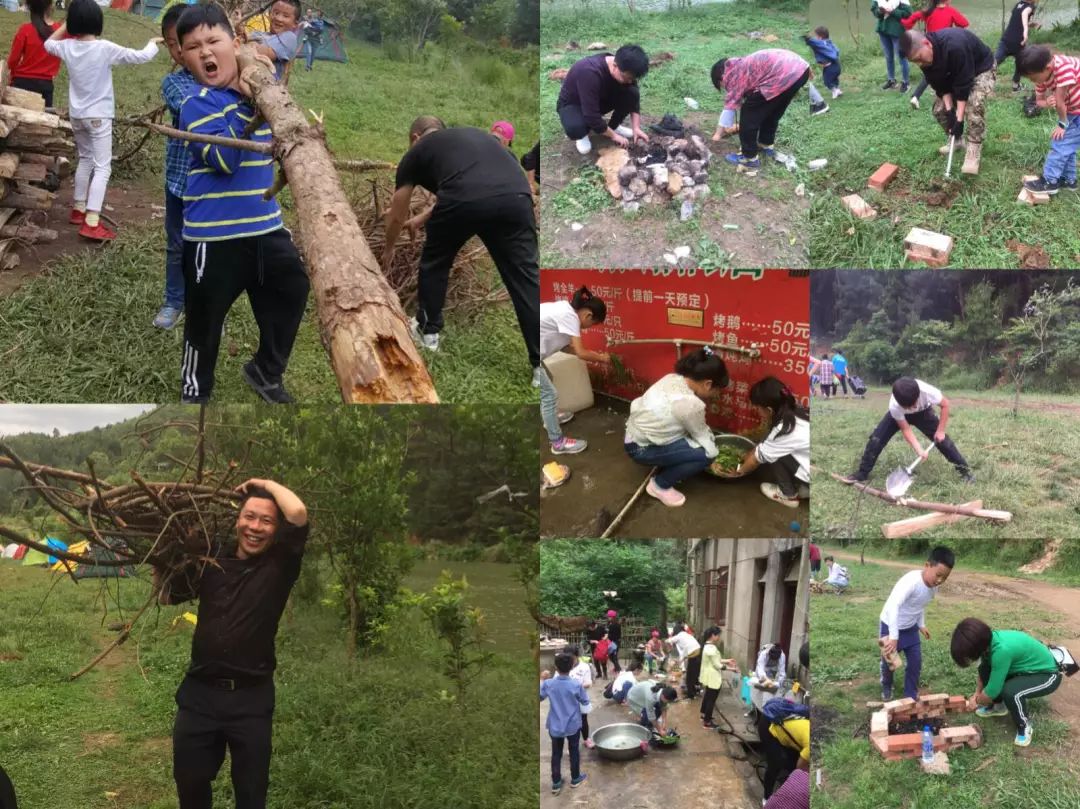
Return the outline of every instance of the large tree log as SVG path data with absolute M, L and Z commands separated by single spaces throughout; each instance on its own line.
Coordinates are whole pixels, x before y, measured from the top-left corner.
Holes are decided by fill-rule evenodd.
M 11 178 L 23 182 L 41 182 L 45 180 L 48 173 L 48 169 L 45 165 L 26 162 L 27 163 L 20 162 Z
M 0 117 L 12 124 L 27 124 L 44 126 L 54 129 L 65 128 L 61 118 L 55 114 L 6 104 L 0 104 Z M 10 91 L 10 88 L 5 90 L 5 94 Z
M 50 194 L 48 199 L 32 194 L 24 194 L 17 191 L 11 191 L 2 197 L 2 205 L 6 208 L 10 208 L 18 210 L 49 210 L 52 206 L 52 197 L 55 196 Z
M 908 498 L 895 498 L 884 491 L 876 489 L 864 483 L 854 483 L 835 473 L 826 472 L 835 480 L 863 491 L 893 505 L 897 505 L 914 509 L 976 517 L 1002 523 L 1010 522 L 1012 518 L 1011 512 L 915 500 Z
M 377 259 L 369 247 L 338 178 L 320 127 L 310 126 L 300 109 L 264 65 L 256 60 L 253 46 L 241 47 L 239 58 L 243 77 L 251 88 L 259 110 L 274 132 L 275 153 L 281 161 L 290 184 L 298 220 L 298 246 L 305 259 L 315 297 L 323 343 L 329 353 L 344 401 L 356 403 L 402 402 L 433 403 L 439 401 L 430 376 L 412 340 L 406 317 L 396 294 L 382 273 Z
M 5 140 L 1 147 L 6 151 L 25 152 L 58 156 L 74 156 L 75 150 L 73 138 L 61 131 L 53 128 L 32 124 L 22 123 L 11 128 L 9 133 L 5 135 L 0 134 Z M 6 126 L 1 118 L 0 119 L 0 133 Z

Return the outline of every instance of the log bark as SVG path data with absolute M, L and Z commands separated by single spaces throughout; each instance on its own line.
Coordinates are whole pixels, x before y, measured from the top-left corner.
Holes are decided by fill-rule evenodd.
M 13 177 L 19 165 L 20 160 L 19 155 L 12 152 L 4 152 L 0 154 L 0 178 L 8 179 Z
M 58 237 L 58 231 L 51 229 L 38 227 L 31 224 L 15 225 L 0 226 L 0 238 L 13 238 L 23 242 L 32 243 L 55 241 Z
M 41 155 L 72 156 L 76 153 L 73 138 L 61 131 L 50 127 L 31 124 L 20 124 L 10 128 L 8 134 L 0 134 L 0 137 L 5 137 L 4 149 L 8 151 L 23 152 L 30 152 Z M 9 126 L 0 118 L 0 133 Z
M 13 87 L 6 87 L 3 91 L 2 100 L 3 104 L 44 113 L 45 107 L 45 101 L 43 96 L 36 92 L 21 89 Z
M 864 483 L 852 483 L 836 473 L 828 472 L 829 476 L 840 482 L 853 487 L 892 504 L 914 509 L 975 517 L 1003 523 L 1010 522 L 1012 518 L 1012 513 L 1005 511 L 993 510 L 933 502 L 922 501 L 906 498 L 895 498 L 884 491 L 876 489 Z
M 48 173 L 48 169 L 45 165 L 32 163 L 20 163 L 12 176 L 12 179 L 24 182 L 41 182 L 45 180 Z M 0 159 L 4 156 L 0 154 Z
M 29 109 L 4 103 L 0 105 L 0 117 L 11 125 L 20 124 L 27 124 L 47 127 L 51 129 L 60 129 L 64 128 L 62 121 L 58 115 L 51 113 Z M 4 91 L 5 95 L 10 92 L 10 88 Z
M 52 206 L 51 193 L 49 199 L 43 199 L 34 195 L 26 195 L 15 191 L 11 191 L 2 197 L 2 203 L 4 207 L 19 210 L 49 210 Z
M 273 129 L 275 149 L 289 181 L 298 220 L 297 241 L 307 267 L 315 297 L 322 341 L 328 351 L 343 400 L 354 403 L 406 402 L 411 403 L 435 403 L 439 401 L 431 377 L 412 340 L 406 317 L 396 294 L 382 273 L 377 259 L 367 243 L 334 168 L 321 128 L 310 126 L 303 113 L 266 67 L 255 60 L 252 46 L 241 47 L 239 61 L 243 77 L 251 87 L 258 109 Z

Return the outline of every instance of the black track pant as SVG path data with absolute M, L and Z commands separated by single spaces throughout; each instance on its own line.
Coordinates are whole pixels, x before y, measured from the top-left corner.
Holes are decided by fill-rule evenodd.
M 701 711 L 703 721 L 712 723 L 715 705 L 721 689 L 715 689 L 706 687 L 704 690 L 704 696 Z
M 184 349 L 181 376 L 181 393 L 184 401 L 204 401 L 209 399 L 214 385 L 214 373 L 226 315 L 240 294 L 246 291 L 261 337 L 253 361 L 270 382 L 279 382 L 284 373 L 305 308 L 309 285 L 302 262 L 288 231 L 283 228 L 264 235 L 214 242 L 185 242 L 183 260 L 185 287 Z
M 742 155 L 747 158 L 756 158 L 760 145 L 770 147 L 774 145 L 779 122 L 797 93 L 809 80 L 810 72 L 808 68 L 804 75 L 792 86 L 774 98 L 766 100 L 760 92 L 754 91 L 747 94 L 742 104 L 740 118 L 740 141 Z
M 697 695 L 699 688 L 699 681 L 702 658 L 700 653 L 695 656 L 687 659 L 685 673 L 685 685 L 686 693 L 688 698 L 693 698 Z
M 767 717 L 759 713 L 757 723 L 757 730 L 761 745 L 761 750 L 766 760 L 766 768 L 764 776 L 764 798 L 769 798 L 774 791 L 779 777 L 788 775 L 797 768 L 799 753 L 779 742 L 770 732 L 771 722 Z
M 426 238 L 420 262 L 418 290 L 419 305 L 417 319 L 424 334 L 436 334 L 444 327 L 443 312 L 452 265 L 457 254 L 470 237 L 478 236 L 489 252 L 511 299 L 528 352 L 532 368 L 539 367 L 539 281 L 537 231 L 532 198 L 530 194 L 507 194 L 466 203 L 457 203 L 447 209 L 438 204 L 426 227 Z
M 269 678 L 262 684 L 230 691 L 219 689 L 188 676 L 181 684 L 175 697 L 178 707 L 173 733 L 173 765 L 180 809 L 212 809 L 212 784 L 223 762 L 227 746 L 231 756 L 231 770 L 236 809 L 265 809 L 272 748 L 272 720 L 274 708 L 274 683 Z
M 804 482 L 796 477 L 799 467 L 798 462 L 793 455 L 787 455 L 782 457 L 777 461 L 766 465 L 772 472 L 783 495 L 788 498 L 795 497 L 798 492 L 798 486 Z
M 892 414 L 886 413 L 871 435 L 865 449 L 855 477 L 860 480 L 867 480 L 881 452 L 889 441 L 900 429 Z M 914 413 L 904 414 L 907 422 L 932 440 L 939 425 L 939 419 L 931 407 Z M 937 448 L 947 460 L 951 461 L 961 474 L 967 474 L 969 470 L 968 464 L 952 440 L 947 435 L 943 441 L 936 443 Z
M 1062 681 L 1062 674 L 1058 671 L 1035 673 L 1017 673 L 1007 676 L 997 701 L 1005 705 L 1018 731 L 1023 731 L 1030 723 L 1030 713 L 1027 701 L 1033 698 L 1047 696 L 1056 690 Z M 990 680 L 992 670 L 989 661 L 989 654 L 982 659 L 978 670 L 980 679 L 984 685 Z
M 635 85 L 621 85 L 607 126 L 612 129 L 616 128 L 632 113 L 640 113 L 640 97 L 639 88 Z M 574 140 L 579 140 L 589 134 L 590 130 L 585 120 L 581 106 L 574 104 L 565 104 L 557 109 L 564 131 L 568 137 Z M 600 110 L 601 115 L 607 114 L 608 110 Z
M 1010 55 L 1014 60 L 1014 71 L 1012 80 L 1014 84 L 1019 84 L 1021 77 L 1020 70 L 1018 62 L 1016 58 L 1021 50 L 1020 46 L 1013 43 L 1008 43 L 1003 39 L 998 42 L 995 53 L 995 68 L 1001 65 Z

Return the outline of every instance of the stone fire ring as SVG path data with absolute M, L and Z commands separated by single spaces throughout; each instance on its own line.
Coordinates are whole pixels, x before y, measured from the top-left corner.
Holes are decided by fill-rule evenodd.
M 887 761 L 920 758 L 922 753 L 922 733 L 889 734 L 890 723 L 922 719 L 941 718 L 949 714 L 969 713 L 973 710 L 966 697 L 938 694 L 922 696 L 917 700 L 905 698 L 885 703 L 882 709 L 873 713 L 871 718 L 870 743 Z M 935 752 L 945 753 L 966 746 L 974 750 L 982 745 L 982 733 L 980 727 L 973 725 L 943 728 L 933 738 Z

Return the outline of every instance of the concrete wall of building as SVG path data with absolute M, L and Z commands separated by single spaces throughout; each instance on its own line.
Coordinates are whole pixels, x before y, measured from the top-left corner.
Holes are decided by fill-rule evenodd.
M 728 567 L 726 619 L 721 638 L 724 654 L 736 659 L 745 672 L 753 668 L 759 645 L 778 640 L 782 635 L 785 576 L 791 569 L 787 554 L 800 551 L 796 563 L 798 581 L 790 635 L 791 667 L 793 674 L 797 664 L 797 652 L 807 637 L 809 559 L 805 541 L 795 539 L 748 539 L 734 540 L 710 539 L 693 541 L 689 552 L 688 594 L 690 623 L 699 632 L 706 626 L 703 594 L 696 585 L 698 573 L 720 567 Z

